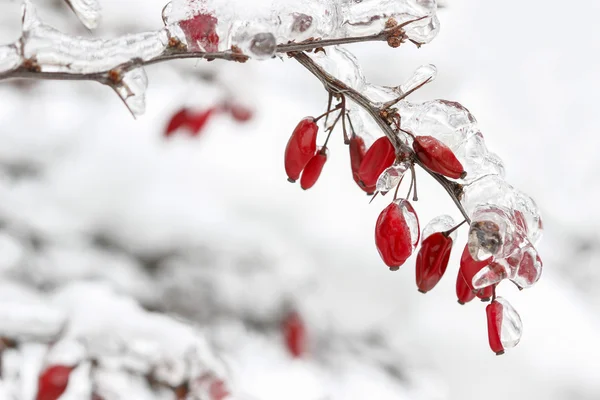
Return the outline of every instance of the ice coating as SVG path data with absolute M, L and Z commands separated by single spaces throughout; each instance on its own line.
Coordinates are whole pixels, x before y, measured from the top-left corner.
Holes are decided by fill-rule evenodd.
M 520 289 L 528 288 L 532 286 L 540 279 L 542 271 L 542 262 L 535 248 L 531 245 L 526 245 L 520 253 L 521 257 L 518 266 L 514 269 L 514 273 L 511 277 L 511 281 L 516 284 Z
M 113 85 L 114 90 L 124 102 L 134 117 L 143 115 L 145 111 L 145 95 L 148 84 L 148 80 L 145 70 L 142 68 L 136 68 L 125 73 L 121 80 Z
M 155 58 L 164 52 L 168 44 L 168 36 L 166 28 L 158 31 L 127 35 L 112 39 L 92 39 L 67 35 L 62 33 L 40 21 L 37 17 L 35 7 L 27 0 L 23 7 L 23 56 L 27 59 L 34 60 L 42 72 L 59 72 L 89 74 L 104 72 L 135 59 L 145 61 Z
M 402 119 L 402 127 L 407 130 L 418 136 L 425 135 L 434 137 L 448 146 L 452 151 L 456 153 L 456 149 L 472 136 L 478 133 L 477 122 L 469 110 L 459 103 L 445 100 L 433 100 L 418 104 L 411 104 L 407 102 L 399 104 L 400 113 L 404 116 L 404 107 L 409 106 L 412 108 L 411 117 Z
M 420 230 L 418 218 L 412 206 L 408 201 L 403 199 L 400 199 L 395 202 L 402 208 L 402 212 L 411 235 L 413 252 L 419 242 L 420 234 Z
M 425 227 L 422 232 L 421 237 L 421 243 L 428 237 L 432 234 L 436 232 L 442 232 L 447 231 L 451 229 L 456 226 L 454 219 L 449 215 L 441 215 L 432 219 Z M 456 240 L 457 232 L 456 230 L 448 236 L 454 241 Z
M 510 303 L 505 299 L 501 297 L 498 297 L 494 300 L 502 305 L 502 319 L 500 329 L 500 338 L 504 348 L 511 348 L 516 346 L 519 342 L 521 338 L 523 328 L 521 319 L 518 313 Z
M 216 32 L 219 38 L 218 50 L 223 51 L 235 46 L 243 50 L 248 56 L 260 59 L 267 58 L 268 51 L 253 51 L 251 42 L 266 41 L 265 47 L 270 48 L 278 44 L 303 41 L 311 38 L 334 39 L 356 36 L 363 36 L 380 33 L 384 28 L 387 20 L 392 17 L 400 24 L 415 21 L 403 27 L 407 37 L 417 43 L 428 43 L 435 37 L 439 29 L 439 22 L 436 15 L 437 1 L 411 0 L 370 0 L 358 1 L 354 0 L 315 2 L 308 2 L 300 0 L 274 1 L 259 1 L 258 4 L 240 1 L 224 2 L 217 0 L 173 0 L 163 10 L 163 21 L 168 25 L 191 19 L 198 15 L 209 15 L 217 19 Z
M 464 191 L 461 202 L 468 214 L 471 215 L 477 207 L 486 205 L 497 206 L 511 210 L 513 224 L 516 224 L 518 220 L 523 220 L 524 224 L 517 224 L 521 228 L 526 232 L 522 232 L 534 245 L 538 243 L 541 238 L 543 231 L 543 225 L 538 207 L 532 198 L 506 182 L 501 175 L 488 175 L 464 187 Z M 519 218 L 515 214 L 516 211 L 522 214 Z
M 437 5 L 436 0 L 344 0 L 341 6 L 342 27 L 346 36 L 358 36 L 378 33 L 383 30 L 388 19 L 393 18 L 400 24 L 423 18 L 404 27 L 408 38 L 419 43 L 428 43 L 436 36 L 439 30 L 439 22 L 436 15 Z
M 498 283 L 507 278 L 507 274 L 504 267 L 501 265 L 496 263 L 492 263 L 482 269 L 474 275 L 471 282 L 474 289 L 483 289 Z
M 400 164 L 393 165 L 385 170 L 379 177 L 376 184 L 376 190 L 384 194 L 393 189 L 399 184 L 409 167 L 408 163 L 398 163 Z
M 11 71 L 19 67 L 22 63 L 22 59 L 19 53 L 19 44 L 15 42 L 15 44 L 0 46 L 0 74 Z
M 72 9 L 83 24 L 85 26 L 89 29 L 94 29 L 97 27 L 101 17 L 101 8 L 100 4 L 98 0 L 65 0 L 66 2 Z
M 414 90 L 426 83 L 429 83 L 436 79 L 437 73 L 437 69 L 433 64 L 427 64 L 419 67 L 414 71 L 412 76 L 406 80 L 403 84 L 398 87 L 400 96 Z
M 514 215 L 510 209 L 494 205 L 481 205 L 475 209 L 471 215 L 471 222 L 468 239 L 468 245 L 469 251 L 474 260 L 478 261 L 482 261 L 491 257 L 498 258 L 504 258 L 509 256 L 515 252 L 523 243 L 525 239 L 518 230 L 515 224 Z

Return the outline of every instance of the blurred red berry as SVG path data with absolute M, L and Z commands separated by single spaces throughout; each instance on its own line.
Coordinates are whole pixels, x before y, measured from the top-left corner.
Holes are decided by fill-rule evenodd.
M 392 165 L 396 158 L 395 154 L 395 150 L 392 144 L 386 136 L 383 136 L 375 141 L 367 151 L 362 160 L 358 172 L 359 181 L 363 188 L 367 188 L 375 186 L 379 177 L 384 170 Z
M 204 127 L 211 116 L 212 116 L 216 109 L 214 108 L 210 108 L 204 111 L 189 113 L 188 118 L 187 125 L 190 130 L 191 136 L 198 136 L 201 134 Z
M 426 238 L 422 243 L 416 259 L 416 280 L 417 286 L 420 292 L 425 293 L 433 289 L 441 279 L 445 272 L 448 264 L 453 242 L 451 237 L 445 235 L 441 232 L 435 232 Z
M 417 157 L 426 167 L 432 171 L 451 178 L 456 179 L 463 178 L 466 174 L 462 165 L 450 148 L 437 139 L 431 136 L 415 136 L 413 143 L 413 148 Z
M 36 400 L 57 400 L 65 391 L 68 385 L 70 373 L 75 369 L 72 367 L 60 365 L 55 365 L 49 367 L 43 371 L 38 380 L 38 390 Z
M 172 116 L 166 128 L 165 132 L 165 136 L 168 137 L 174 134 L 174 132 L 183 127 L 186 127 L 189 116 L 189 110 L 186 108 L 182 108 Z
M 286 173 L 290 182 L 295 182 L 299 178 L 301 173 L 309 161 L 314 155 L 316 151 L 316 142 L 318 127 L 313 117 L 304 117 L 298 124 L 294 130 L 286 146 L 284 161 Z
M 228 109 L 231 115 L 234 120 L 238 122 L 243 123 L 249 121 L 253 116 L 253 111 L 248 108 L 239 104 L 231 104 Z
M 230 395 L 224 382 L 220 379 L 216 379 L 211 382 L 209 389 L 209 400 L 223 400 Z
M 282 331 L 286 347 L 291 355 L 296 358 L 302 357 L 306 353 L 307 347 L 307 334 L 305 325 L 299 314 L 295 310 L 286 315 L 282 323 Z
M 306 165 L 304 169 L 300 181 L 301 188 L 305 190 L 312 188 L 318 179 L 327 160 L 327 149 L 325 148 L 318 151 L 309 161 Z

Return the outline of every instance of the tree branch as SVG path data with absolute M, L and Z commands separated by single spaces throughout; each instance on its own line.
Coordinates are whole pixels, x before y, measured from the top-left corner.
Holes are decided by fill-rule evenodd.
M 327 91 L 334 94 L 340 94 L 348 97 L 370 114 L 394 146 L 397 154 L 407 154 L 414 155 L 413 149 L 404 143 L 394 131 L 388 123 L 382 116 L 383 109 L 378 108 L 366 97 L 325 71 L 318 65 L 305 53 L 292 54 L 295 59 L 321 81 Z M 443 176 L 430 170 L 414 156 L 413 158 L 415 163 L 425 170 L 430 175 L 444 188 L 468 223 L 470 224 L 470 219 L 460 201 L 460 197 L 462 193 L 462 185 L 449 180 Z
M 385 29 L 379 33 L 365 36 L 321 40 L 312 38 L 299 43 L 280 44 L 276 46 L 275 54 L 286 54 L 294 58 L 321 81 L 327 91 L 335 96 L 346 96 L 370 114 L 394 146 L 397 155 L 403 154 L 408 155 L 440 184 L 450 196 L 466 220 L 471 221 L 459 200 L 463 190 L 461 185 L 427 169 L 414 155 L 412 148 L 405 144 L 391 127 L 387 119 L 382 115 L 395 101 L 380 108 L 374 105 L 368 98 L 326 72 L 302 51 L 318 50 L 330 46 L 362 42 L 385 41 L 392 47 L 397 47 L 408 39 L 403 29 L 407 25 L 425 18 L 425 16 L 399 25 L 392 18 L 387 21 Z M 0 74 L 0 80 L 18 78 L 58 80 L 84 80 L 95 81 L 110 86 L 114 89 L 124 74 L 129 71 L 149 65 L 176 59 L 204 59 L 211 61 L 217 59 L 229 61 L 244 62 L 250 58 L 235 47 L 228 51 L 214 52 L 189 51 L 182 43 L 175 39 L 171 39 L 167 48 L 157 56 L 143 60 L 136 58 L 124 63 L 118 64 L 107 70 L 90 73 L 57 71 L 45 71 L 37 64 L 35 59 L 23 59 L 19 67 Z M 23 49 L 23 37 L 19 42 L 14 48 Z M 418 46 L 422 44 L 413 42 Z

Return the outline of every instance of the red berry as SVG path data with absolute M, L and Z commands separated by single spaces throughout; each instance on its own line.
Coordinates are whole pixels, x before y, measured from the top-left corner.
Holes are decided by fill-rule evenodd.
M 290 312 L 284 319 L 282 323 L 282 331 L 284 338 L 286 347 L 291 355 L 296 358 L 302 357 L 306 352 L 307 333 L 304 323 L 300 316 L 297 312 Z
M 472 257 L 470 253 L 467 245 L 466 244 L 461 257 L 460 266 L 460 270 L 467 284 L 472 291 L 477 291 L 473 286 L 473 277 L 481 270 L 485 267 L 491 264 L 492 260 L 491 258 L 483 261 L 475 261 Z
M 414 230 L 416 223 L 416 231 L 419 232 L 418 218 L 410 202 L 401 199 L 394 201 L 383 210 L 380 214 L 377 221 L 375 231 L 375 240 L 377 248 L 381 257 L 390 270 L 397 270 L 411 255 L 419 238 L 413 238 L 411 232 L 411 225 Z M 412 221 L 407 221 L 407 216 L 415 219 Z
M 228 397 L 230 393 L 229 393 L 225 384 L 222 380 L 218 379 L 212 381 L 209 388 L 209 400 L 223 400 Z
M 459 269 L 457 276 L 456 288 L 456 292 L 459 304 L 463 305 L 468 302 L 472 301 L 476 296 L 475 294 L 468 285 L 463 275 Z
M 165 138 L 170 136 L 181 127 L 186 126 L 188 120 L 189 114 L 189 109 L 183 108 L 176 113 L 172 116 L 166 128 L 165 133 Z
M 57 400 L 65 391 L 68 385 L 70 373 L 75 369 L 72 367 L 60 365 L 55 365 L 49 367 L 43 371 L 38 380 L 38 390 L 36 400 Z
M 209 52 L 217 52 L 218 50 L 219 37 L 216 32 L 216 25 L 218 21 L 214 16 L 206 14 L 199 14 L 187 20 L 180 21 L 179 24 L 185 35 L 187 40 L 189 49 L 191 50 Z
M 375 141 L 365 154 L 358 171 L 359 183 L 365 188 L 375 186 L 379 177 L 384 170 L 392 165 L 396 158 L 395 150 L 392 144 L 386 136 L 383 136 Z
M 437 139 L 431 136 L 415 136 L 413 143 L 413 148 L 417 157 L 426 167 L 432 171 L 454 179 L 464 178 L 466 174 L 462 165 L 450 148 Z
M 475 294 L 480 300 L 486 302 L 490 300 L 493 296 L 495 289 L 496 285 L 492 285 L 476 291 Z
M 435 232 L 424 240 L 418 253 L 416 263 L 416 280 L 417 286 L 420 292 L 425 293 L 433 289 L 443 276 L 447 267 L 453 243 L 452 239 L 441 232 Z
M 300 181 L 301 188 L 305 190 L 312 188 L 318 179 L 327 160 L 327 149 L 325 148 L 317 152 L 309 161 L 306 165 L 304 169 Z
M 299 178 L 301 173 L 307 164 L 314 155 L 316 151 L 316 142 L 318 127 L 313 117 L 306 117 L 300 121 L 294 130 L 286 146 L 284 160 L 286 173 L 290 182 L 294 182 Z
M 501 340 L 501 334 L 503 314 L 503 305 L 497 301 L 492 301 L 486 308 L 488 331 L 488 336 L 490 348 L 498 355 L 504 354 L 504 347 Z
M 361 163 L 365 155 L 366 151 L 366 147 L 363 139 L 357 135 L 353 135 L 350 139 L 349 147 L 351 167 L 353 178 L 357 185 L 364 191 L 369 194 L 373 194 L 376 190 L 376 186 L 374 185 L 366 187 L 360 184 L 360 179 L 358 173 Z
M 216 108 L 210 108 L 206 110 L 199 112 L 189 114 L 188 117 L 187 125 L 191 132 L 191 136 L 199 136 L 202 131 L 208 120 L 214 112 Z
M 253 114 L 251 110 L 248 108 L 238 104 L 233 104 L 229 106 L 229 111 L 233 119 L 238 122 L 243 123 L 248 121 L 252 118 Z

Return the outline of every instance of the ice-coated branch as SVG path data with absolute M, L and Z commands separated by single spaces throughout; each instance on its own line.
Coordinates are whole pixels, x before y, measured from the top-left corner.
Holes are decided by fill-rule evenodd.
M 354 35 L 349 31 L 342 34 L 329 32 L 329 37 L 308 37 L 296 43 L 295 38 L 302 38 L 311 32 L 327 34 L 321 29 L 311 29 L 314 18 L 304 14 L 296 14 L 291 30 L 296 30 L 299 35 L 281 34 L 276 38 L 274 34 L 263 32 L 248 36 L 248 29 L 238 29 L 237 36 L 226 40 L 218 35 L 217 19 L 212 15 L 200 14 L 181 20 L 169 17 L 173 6 L 170 2 L 163 11 L 164 28 L 156 31 L 127 35 L 113 39 L 93 39 L 69 36 L 45 24 L 37 17 L 35 8 L 29 0 L 25 0 L 23 8 L 22 36 L 17 42 L 0 47 L 0 79 L 23 78 L 63 80 L 84 80 L 95 81 L 110 87 L 119 95 L 134 116 L 143 114 L 145 107 L 145 94 L 147 79 L 143 66 L 170 60 L 190 58 L 212 60 L 216 59 L 244 62 L 250 58 L 269 58 L 279 54 L 316 49 L 340 44 L 370 41 L 387 41 L 393 48 L 408 40 L 419 45 L 425 42 L 437 32 L 437 20 L 427 13 L 400 14 L 404 20 L 401 24 L 391 17 L 387 19 L 387 24 L 379 29 L 379 24 L 366 32 L 371 34 Z M 93 27 L 97 24 L 99 13 L 99 4 L 92 0 L 67 1 L 87 27 Z M 409 36 L 406 26 L 419 25 L 419 30 Z M 423 31 L 428 32 L 428 36 L 423 36 Z M 428 25 L 422 25 L 428 19 Z M 377 33 L 369 33 L 376 29 Z
M 397 154 L 414 154 L 413 149 L 406 144 L 391 127 L 389 122 L 390 114 L 394 112 L 387 107 L 383 108 L 380 107 L 365 96 L 338 79 L 328 73 L 322 68 L 305 53 L 294 54 L 294 58 L 322 82 L 327 91 L 335 95 L 345 95 L 357 104 L 369 114 L 393 144 Z M 441 175 L 431 171 L 427 168 L 415 157 L 415 163 L 419 165 L 435 179 L 446 191 L 452 199 L 466 220 L 471 221 L 460 201 L 462 190 L 461 185 L 448 179 Z

